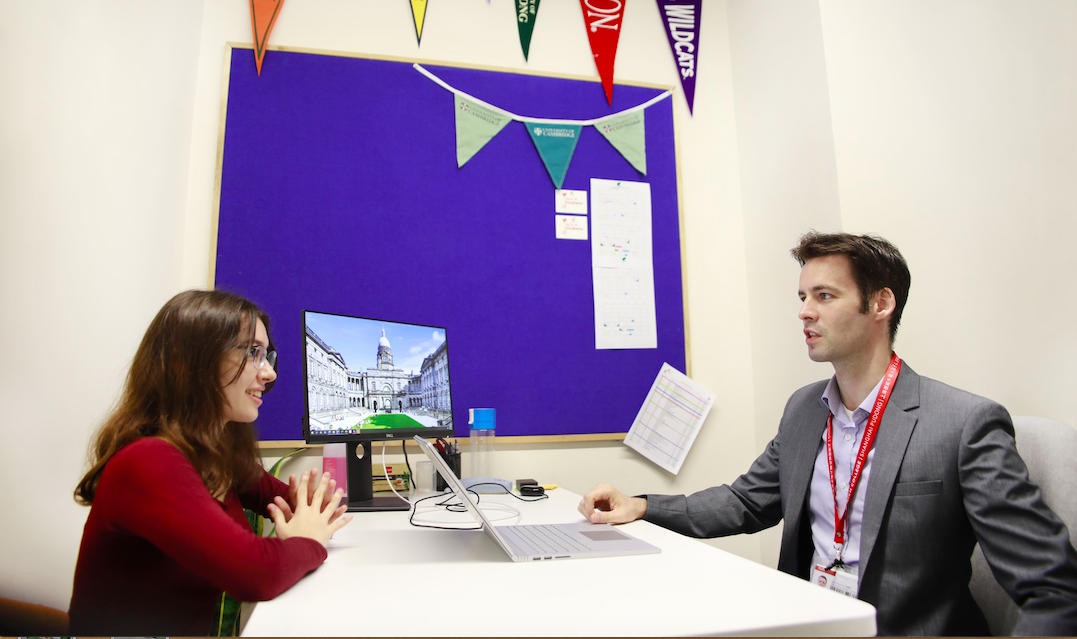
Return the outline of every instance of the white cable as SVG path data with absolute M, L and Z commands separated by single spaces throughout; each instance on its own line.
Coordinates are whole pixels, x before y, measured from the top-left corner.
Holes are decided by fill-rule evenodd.
M 500 113 L 514 120 L 526 122 L 545 124 L 561 124 L 587 126 L 592 125 L 636 111 L 644 109 L 663 99 L 672 95 L 672 91 L 668 90 L 639 105 L 625 109 L 614 114 L 588 120 L 574 120 L 537 118 L 518 115 L 474 97 L 451 86 L 415 62 L 413 67 L 430 79 L 450 92 L 463 96 L 475 103 Z
M 405 503 L 411 505 L 411 502 L 406 498 L 400 495 L 394 488 L 389 476 L 385 458 L 386 444 L 386 440 L 382 440 L 382 463 L 384 476 L 392 492 Z M 409 476 L 409 484 L 414 479 Z

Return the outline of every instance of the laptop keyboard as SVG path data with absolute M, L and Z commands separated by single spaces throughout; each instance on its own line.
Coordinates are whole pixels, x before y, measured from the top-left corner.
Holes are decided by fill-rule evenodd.
M 586 546 L 582 545 L 578 539 L 570 535 L 556 525 L 517 525 L 510 527 L 519 537 L 542 554 L 561 554 L 583 552 L 590 549 Z

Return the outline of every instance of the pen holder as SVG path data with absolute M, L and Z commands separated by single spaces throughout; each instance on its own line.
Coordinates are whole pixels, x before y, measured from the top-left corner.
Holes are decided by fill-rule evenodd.
M 439 454 L 449 467 L 456 475 L 459 479 L 461 468 L 461 453 L 439 453 Z M 436 478 L 436 488 L 438 491 L 442 491 L 448 487 L 447 482 L 443 479 L 439 473 Z

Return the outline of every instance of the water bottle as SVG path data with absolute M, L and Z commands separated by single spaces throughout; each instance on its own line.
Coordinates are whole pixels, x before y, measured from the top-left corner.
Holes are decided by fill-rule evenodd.
M 495 419 L 496 409 L 488 408 L 469 409 L 469 435 L 471 464 L 470 477 L 491 477 L 491 459 L 494 448 L 495 430 Z

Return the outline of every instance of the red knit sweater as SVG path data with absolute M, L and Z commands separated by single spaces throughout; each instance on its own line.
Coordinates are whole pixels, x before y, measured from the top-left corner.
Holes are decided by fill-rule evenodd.
M 84 530 L 76 569 L 70 611 L 70 632 L 74 635 L 117 636 L 207 636 L 216 604 L 223 590 L 244 601 L 260 601 L 275 598 L 324 561 L 328 553 L 318 541 L 306 538 L 281 539 L 256 537 L 242 511 L 245 507 L 265 516 L 266 506 L 277 494 L 287 498 L 287 485 L 265 473 L 255 487 L 241 495 L 231 490 L 222 504 L 210 494 L 193 465 L 172 444 L 156 438 L 143 438 L 124 447 L 105 465 Z

